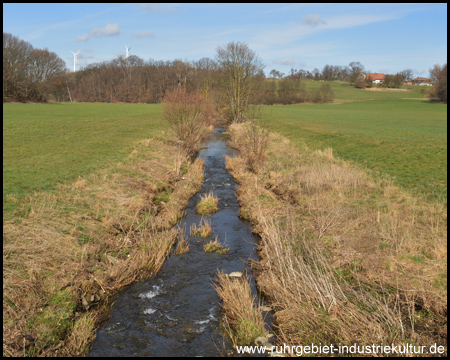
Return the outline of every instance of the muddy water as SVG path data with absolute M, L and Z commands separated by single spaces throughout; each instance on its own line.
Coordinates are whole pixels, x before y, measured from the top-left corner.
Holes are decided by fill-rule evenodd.
M 252 233 L 249 224 L 238 218 L 239 206 L 235 195 L 236 183 L 225 167 L 224 155 L 233 156 L 235 151 L 228 147 L 222 134 L 225 129 L 217 128 L 215 133 L 211 135 L 206 149 L 200 151 L 199 157 L 205 159 L 203 188 L 188 202 L 185 216 L 177 226 L 186 229 L 190 250 L 187 254 L 170 256 L 160 271 L 155 277 L 136 283 L 118 295 L 112 310 L 110 320 L 104 323 L 97 332 L 97 337 L 90 350 L 89 356 L 221 356 L 225 349 L 231 349 L 230 345 L 225 342 L 219 328 L 220 312 L 220 300 L 212 285 L 218 270 L 222 270 L 228 273 L 235 271 L 250 271 L 246 262 L 249 258 L 257 260 L 255 248 L 257 239 Z M 204 240 L 198 237 L 189 237 L 189 229 L 193 223 L 199 224 L 201 217 L 194 211 L 200 196 L 212 190 L 219 199 L 219 211 L 205 218 L 210 220 L 213 233 L 210 238 Z M 203 251 L 203 245 L 216 237 L 231 250 L 227 255 L 213 253 L 209 254 Z M 253 280 L 252 292 L 256 292 Z

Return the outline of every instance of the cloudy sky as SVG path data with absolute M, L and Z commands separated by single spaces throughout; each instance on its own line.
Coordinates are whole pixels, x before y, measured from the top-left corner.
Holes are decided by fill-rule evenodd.
M 276 69 L 287 74 L 291 68 L 310 70 L 317 68 L 321 70 L 326 65 L 347 65 L 353 61 L 360 61 L 367 71 L 393 73 L 410 68 L 418 75 L 428 75 L 428 69 L 437 64 L 447 63 L 447 4 L 281 4 L 121 4 L 13 4 L 3 3 L 3 30 L 31 43 L 36 48 L 46 48 L 58 54 L 66 63 L 68 68 L 73 69 L 73 56 L 70 51 L 80 51 L 77 64 L 81 67 L 90 63 L 110 60 L 120 55 L 125 55 L 125 44 L 130 48 L 130 55 L 136 55 L 145 60 L 198 60 L 203 57 L 215 58 L 217 47 L 232 41 L 246 42 L 259 55 L 266 65 L 265 72 Z

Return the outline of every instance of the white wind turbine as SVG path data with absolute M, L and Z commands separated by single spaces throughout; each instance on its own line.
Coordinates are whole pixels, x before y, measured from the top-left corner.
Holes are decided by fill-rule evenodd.
M 126 50 L 126 60 L 129 56 L 129 51 L 131 48 L 132 47 L 128 48 L 125 44 Z
M 76 63 L 76 58 L 78 54 L 80 51 L 79 49 L 77 53 L 75 53 L 72 51 L 71 51 L 74 55 L 74 73 L 76 71 L 76 67 L 75 69 Z

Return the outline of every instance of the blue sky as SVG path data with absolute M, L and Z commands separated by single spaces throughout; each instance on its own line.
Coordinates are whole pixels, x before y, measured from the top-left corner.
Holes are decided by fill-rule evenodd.
M 110 60 L 120 55 L 125 55 L 125 43 L 130 49 L 130 55 L 136 55 L 145 60 L 198 60 L 203 57 L 215 58 L 217 47 L 232 41 L 244 42 L 259 55 L 266 65 L 265 70 L 267 76 L 272 68 L 287 74 L 291 68 L 310 70 L 317 68 L 321 70 L 326 65 L 347 65 L 353 61 L 358 61 L 365 66 L 365 71 L 391 73 L 411 68 L 417 76 L 427 76 L 429 67 L 447 62 L 447 4 L 334 4 L 267 4 L 135 4 L 13 4 L 3 3 L 3 30 L 31 43 L 35 48 L 46 48 L 58 54 L 66 63 L 68 68 L 73 69 L 73 56 L 70 51 L 79 51 L 77 69 L 90 63 Z

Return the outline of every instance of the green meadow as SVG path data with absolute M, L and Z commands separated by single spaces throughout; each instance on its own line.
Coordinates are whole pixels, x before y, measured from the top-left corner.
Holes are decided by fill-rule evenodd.
M 18 200 L 24 196 L 30 195 L 33 191 L 54 189 L 57 183 L 66 180 L 76 180 L 79 176 L 96 170 L 109 163 L 123 159 L 138 141 L 154 136 L 162 130 L 161 115 L 161 105 L 137 104 L 73 103 L 56 103 L 52 104 L 3 104 L 3 210 L 7 211 L 15 208 Z
M 420 193 L 431 199 L 446 201 L 447 161 L 447 105 L 430 102 L 419 92 L 374 92 L 355 89 L 343 83 L 330 82 L 336 96 L 335 103 L 320 105 L 306 104 L 266 107 L 264 122 L 268 128 L 286 136 L 297 146 L 304 144 L 314 149 L 332 148 L 336 156 L 364 165 L 378 174 L 386 174 L 394 177 L 396 183 L 416 193 Z M 52 190 L 60 182 L 67 180 L 72 181 L 109 163 L 121 161 L 140 140 L 154 136 L 164 129 L 161 120 L 162 105 L 138 104 L 70 103 L 49 104 L 3 104 L 3 209 L 7 212 L 16 208 L 19 199 L 38 190 Z M 321 86 L 321 82 L 305 81 L 307 89 Z
M 368 91 L 356 89 L 342 83 L 330 82 L 336 95 L 335 103 L 320 105 L 305 104 L 286 106 L 272 106 L 267 108 L 263 123 L 270 129 L 288 137 L 296 145 L 304 144 L 313 149 L 332 148 L 335 155 L 344 159 L 362 164 L 377 174 L 389 175 L 394 178 L 395 183 L 406 188 L 416 194 L 422 195 L 431 200 L 446 201 L 447 191 L 447 105 L 431 102 L 423 97 L 421 92 Z M 306 84 L 307 90 L 321 83 L 311 81 Z

